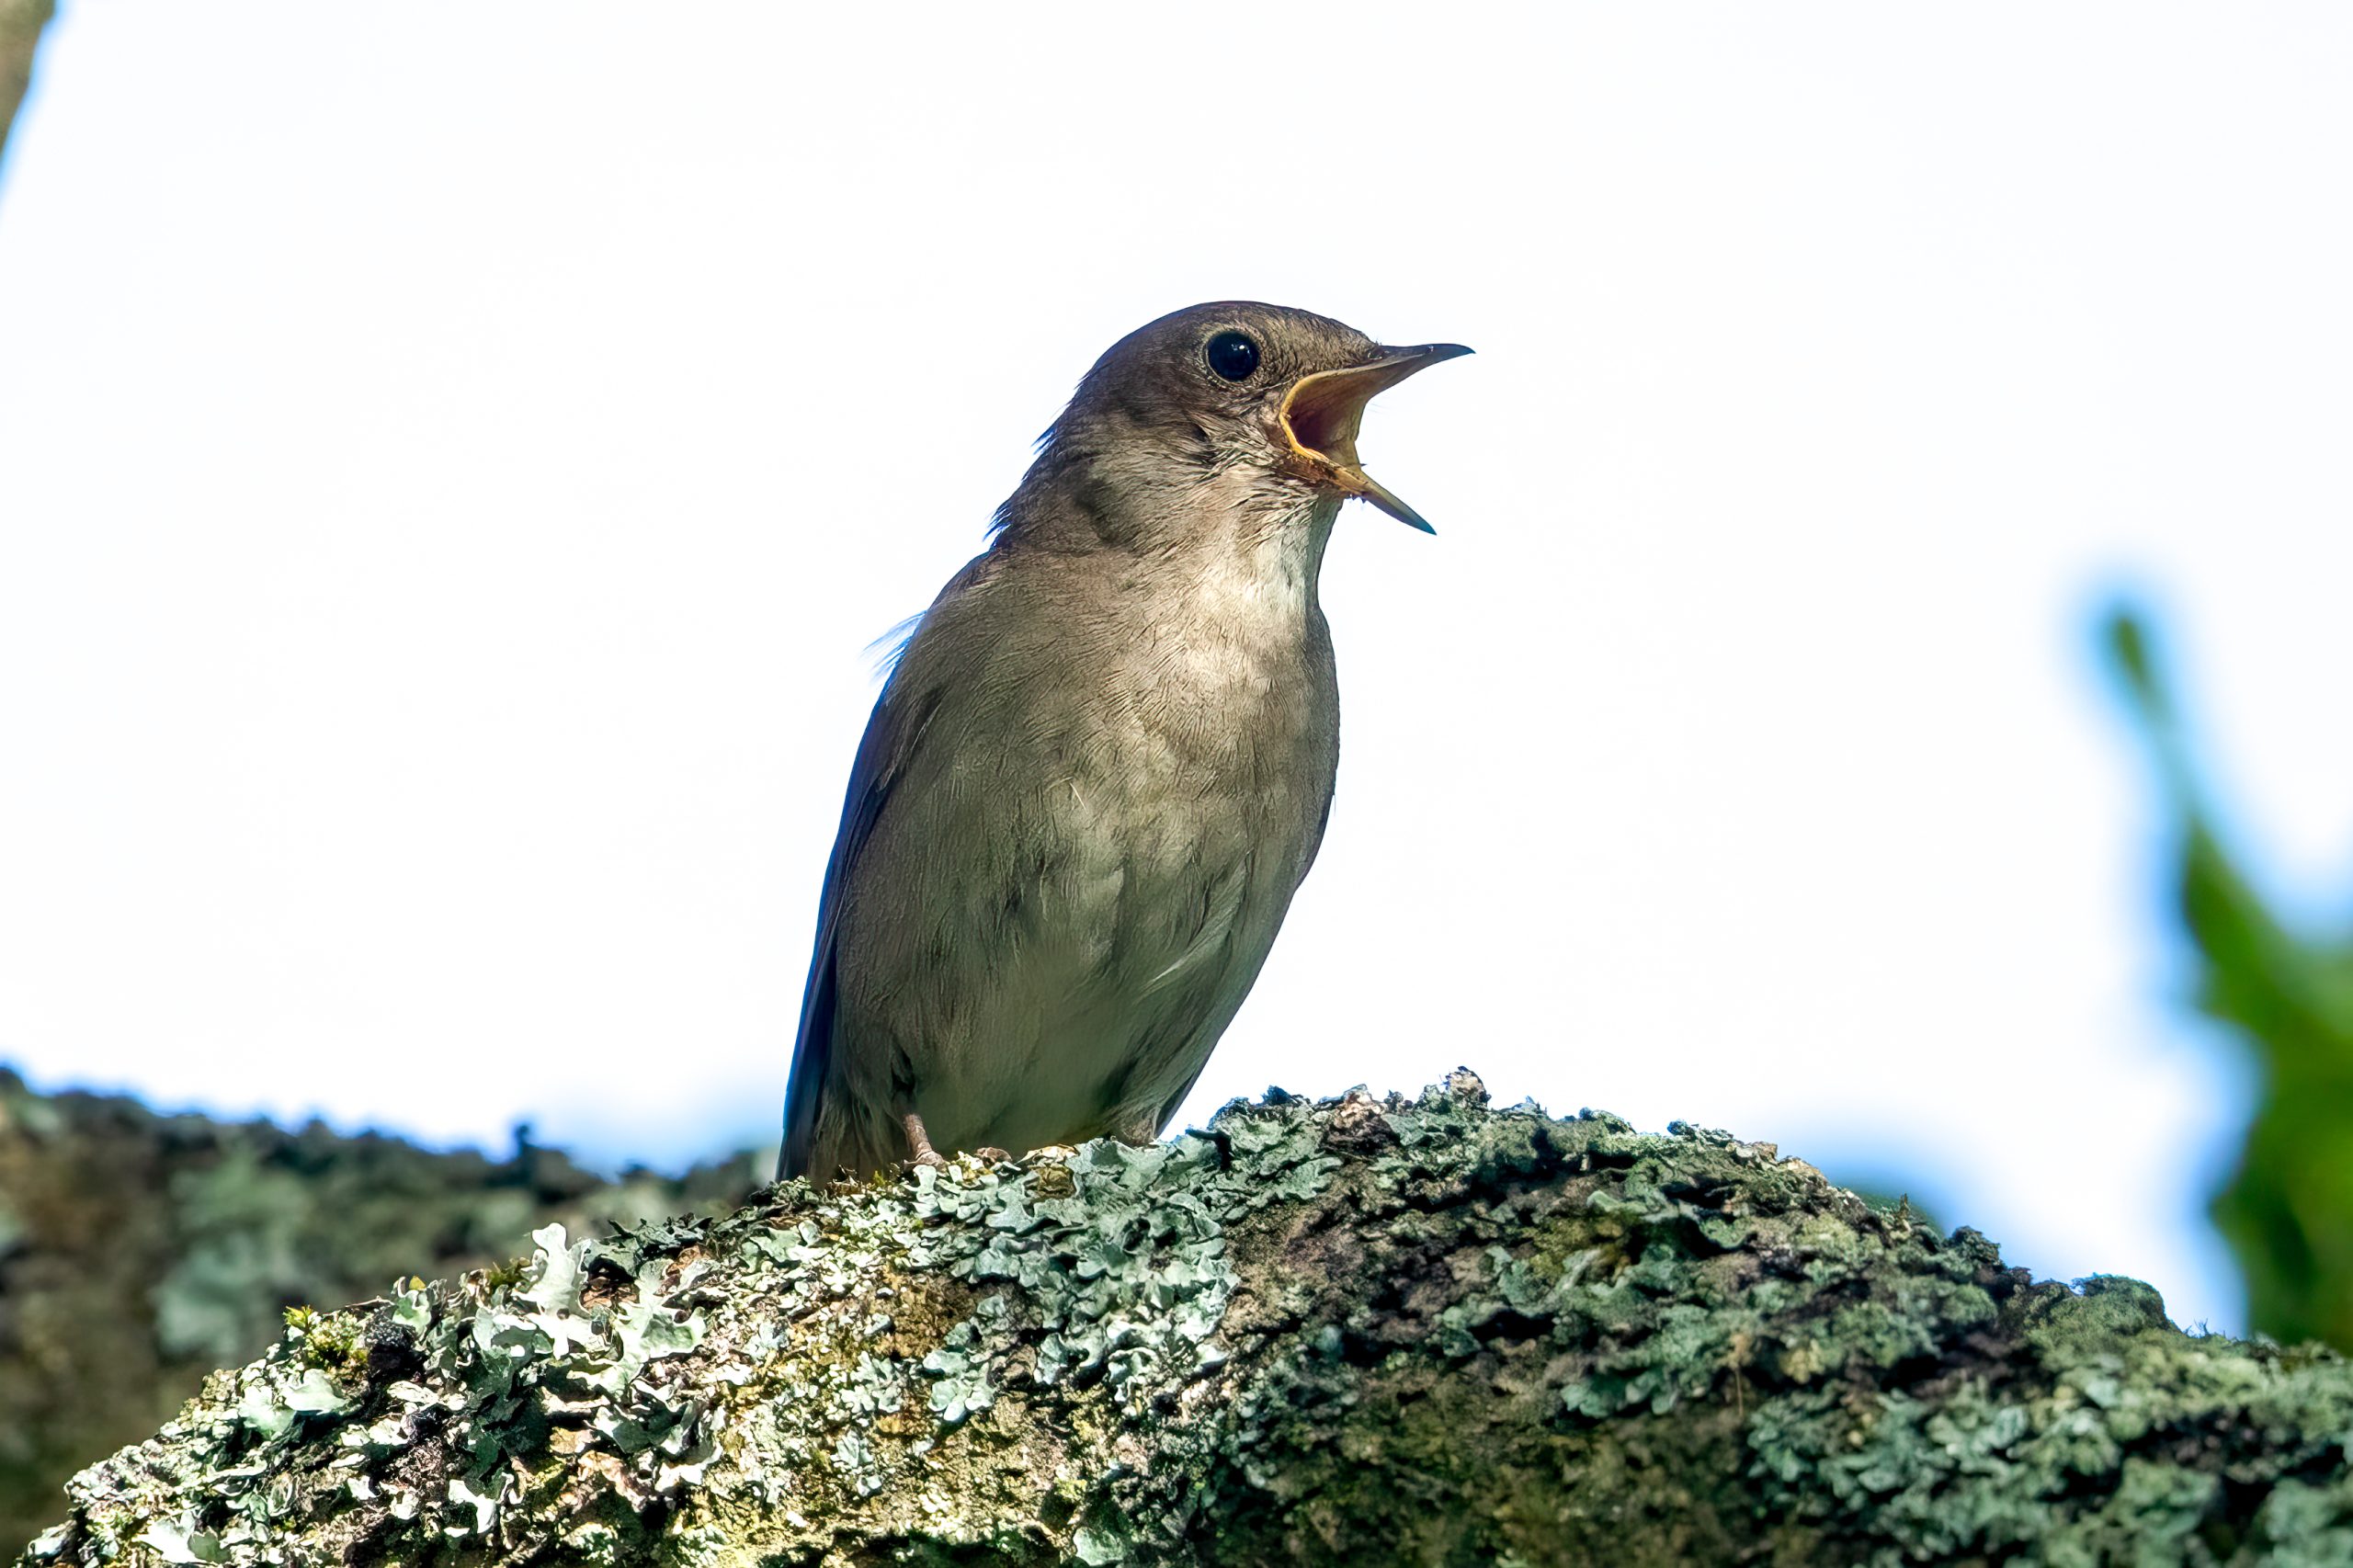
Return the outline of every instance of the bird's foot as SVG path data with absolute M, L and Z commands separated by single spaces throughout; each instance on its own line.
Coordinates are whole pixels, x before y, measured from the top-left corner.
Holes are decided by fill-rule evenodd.
M 1009 1162 L 1014 1157 L 1007 1150 L 993 1145 L 986 1145 L 970 1151 L 975 1157 L 984 1162 L 993 1164 Z
M 944 1167 L 949 1163 L 933 1146 L 919 1115 L 911 1110 L 904 1114 L 903 1122 L 912 1152 L 908 1164 L 912 1166 L 926 1166 L 936 1169 Z

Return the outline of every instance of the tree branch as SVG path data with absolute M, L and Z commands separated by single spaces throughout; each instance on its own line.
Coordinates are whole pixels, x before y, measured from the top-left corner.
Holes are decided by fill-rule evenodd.
M 2005 1268 L 1990 1243 L 1871 1208 L 1769 1146 L 1683 1127 L 1650 1137 L 1607 1115 L 1492 1111 L 1467 1072 L 1418 1099 L 1230 1106 L 1207 1132 L 1143 1150 L 1106 1143 L 829 1192 L 789 1183 L 723 1221 L 664 1222 L 584 1244 L 550 1226 L 528 1264 L 298 1321 L 269 1358 L 215 1377 L 176 1422 L 74 1482 L 72 1517 L 36 1544 L 27 1562 L 670 1563 L 1860 1562 L 2343 1561 L 2353 1554 L 2353 1370 L 2333 1355 L 2181 1334 L 2146 1285 L 2094 1278 L 2079 1292 Z

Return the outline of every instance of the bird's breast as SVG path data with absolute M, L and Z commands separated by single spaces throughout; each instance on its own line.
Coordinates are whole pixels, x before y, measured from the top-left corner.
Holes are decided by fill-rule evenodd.
M 943 770 L 885 830 L 918 889 L 876 923 L 891 933 L 864 993 L 915 999 L 925 1023 L 906 1032 L 920 1111 L 939 1136 L 1050 1140 L 1149 1123 L 1190 1080 L 1256 973 L 1315 848 L 1336 767 L 1336 694 L 1327 637 L 1310 579 L 1235 561 L 1155 561 L 1108 567 L 1090 583 L 1028 584 L 1010 572 L 955 607 L 962 658 L 937 641 L 918 644 L 900 675 L 936 696 L 927 736 Z M 941 965 L 939 954 L 987 955 L 972 968 Z
M 1080 775 L 1120 783 L 1141 811 L 1183 813 L 1190 807 L 1273 811 L 1303 793 L 1321 797 L 1328 789 L 1336 756 L 1336 704 L 1327 639 L 1311 580 L 1274 561 L 1221 552 L 1188 572 L 1144 574 L 1120 597 L 1084 720 L 1089 731 L 1078 751 Z

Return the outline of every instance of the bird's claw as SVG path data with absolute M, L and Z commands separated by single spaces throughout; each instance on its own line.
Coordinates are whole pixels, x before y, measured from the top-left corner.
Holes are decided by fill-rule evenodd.
M 936 1170 L 943 1168 L 949 1163 L 934 1147 L 919 1114 L 911 1109 L 903 1114 L 901 1120 L 912 1152 L 909 1166 L 927 1166 Z

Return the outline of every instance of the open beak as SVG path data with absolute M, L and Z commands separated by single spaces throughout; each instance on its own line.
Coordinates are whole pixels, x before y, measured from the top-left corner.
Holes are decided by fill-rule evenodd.
M 1292 455 L 1315 478 L 1350 495 L 1361 496 L 1393 517 L 1425 532 L 1436 532 L 1419 514 L 1363 472 L 1355 446 L 1364 408 L 1373 396 L 1430 365 L 1473 352 L 1461 345 L 1432 344 L 1405 347 L 1386 347 L 1378 358 L 1362 365 L 1306 375 L 1292 384 L 1279 407 L 1279 421 Z

